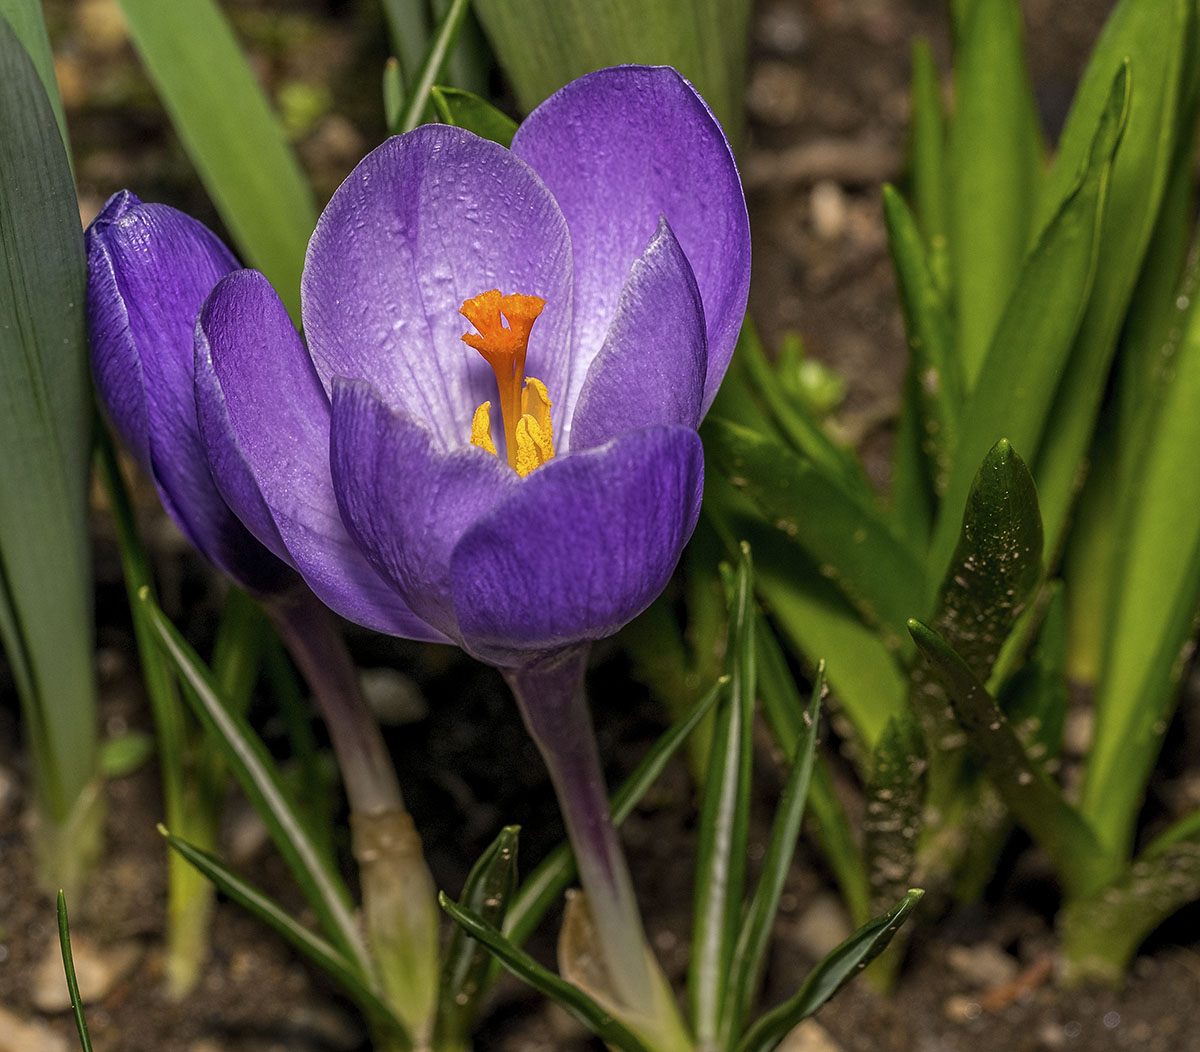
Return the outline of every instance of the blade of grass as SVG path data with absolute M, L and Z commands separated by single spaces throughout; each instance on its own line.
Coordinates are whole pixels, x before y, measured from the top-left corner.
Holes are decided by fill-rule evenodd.
M 939 76 L 928 41 L 917 37 L 912 48 L 911 118 L 909 148 L 909 180 L 916 219 L 927 244 L 945 246 L 948 227 L 947 214 L 949 206 L 947 185 L 946 132 Z
M 316 208 L 309 185 L 286 138 L 246 60 L 226 18 L 213 0 L 164 3 L 160 0 L 119 0 L 136 48 L 203 183 L 249 265 L 261 270 L 271 281 L 295 321 L 299 322 L 299 285 L 307 243 L 316 223 Z
M 633 1033 L 617 1021 L 599 1005 L 575 986 L 563 980 L 540 965 L 476 914 L 454 903 L 443 893 L 439 893 L 439 903 L 455 922 L 496 956 L 509 971 L 561 1006 L 610 1046 L 629 1052 L 650 1052 Z
M 724 1015 L 720 1047 L 731 1048 L 741 1033 L 761 977 L 772 928 L 777 917 L 779 902 L 798 839 L 813 770 L 821 699 L 824 689 L 824 669 L 818 666 L 810 703 L 803 715 L 805 730 L 793 754 L 791 772 L 778 801 L 770 838 L 759 879 L 742 922 L 729 977 L 730 995 Z
M 358 970 L 364 983 L 372 973 L 372 965 L 350 906 L 350 897 L 341 879 L 315 847 L 304 824 L 283 792 L 280 777 L 262 742 L 239 714 L 233 711 L 218 694 L 211 675 L 173 625 L 144 590 L 138 598 L 145 607 L 159 643 L 174 664 L 198 719 L 226 746 L 226 760 L 259 815 L 264 819 L 275 843 L 301 887 L 327 935 Z
M 753 573 L 749 547 L 743 543 L 737 571 L 730 584 L 730 640 L 726 667 L 730 677 L 729 692 L 715 712 L 707 776 L 704 784 L 695 869 L 692 942 L 687 985 L 690 1023 L 697 1042 L 703 1047 L 717 1047 L 730 991 L 729 984 L 741 912 L 749 818 L 755 678 L 753 599 Z
M 518 124 L 484 99 L 469 92 L 454 88 L 434 85 L 431 89 L 432 98 L 439 118 L 447 124 L 465 128 L 484 138 L 506 147 L 510 146 Z
M 92 1047 L 85 1017 L 73 960 L 69 929 L 69 923 L 64 891 L 60 889 L 58 893 L 57 906 L 58 927 L 61 952 L 73 1016 L 83 1052 L 92 1052 Z
M 391 129 L 395 133 L 409 132 L 421 123 L 422 117 L 430 103 L 430 91 L 441 77 L 468 10 L 468 0 L 454 0 L 447 9 L 429 42 L 420 66 L 412 77 L 408 79 L 405 99 L 398 123 Z
M 805 980 L 800 990 L 790 999 L 761 1017 L 737 1044 L 736 1052 L 772 1052 L 795 1026 L 813 1014 L 882 951 L 919 902 L 923 892 L 914 888 L 888 913 L 867 923 L 818 964 Z

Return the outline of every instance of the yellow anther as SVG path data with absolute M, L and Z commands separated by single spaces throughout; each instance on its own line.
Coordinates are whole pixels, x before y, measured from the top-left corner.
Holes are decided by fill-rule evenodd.
M 493 455 L 497 455 L 497 451 L 491 436 L 491 426 L 490 415 L 491 401 L 486 401 L 476 408 L 473 416 L 470 441 L 472 445 L 480 447 Z

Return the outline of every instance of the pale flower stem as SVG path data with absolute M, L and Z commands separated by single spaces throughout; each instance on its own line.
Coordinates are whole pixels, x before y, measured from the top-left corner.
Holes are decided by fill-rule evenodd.
M 554 785 L 578 867 L 580 881 L 587 894 L 598 938 L 615 991 L 631 1010 L 652 1017 L 657 1008 L 647 958 L 647 945 L 626 861 L 611 820 L 602 771 L 584 691 L 584 676 L 589 648 L 573 648 L 525 668 L 503 670 L 530 733 L 540 750 Z
M 394 768 L 374 715 L 363 696 L 357 672 L 333 614 L 303 586 L 282 595 L 266 598 L 263 603 L 278 633 L 313 692 L 322 713 L 340 769 L 351 811 L 375 814 L 404 807 Z

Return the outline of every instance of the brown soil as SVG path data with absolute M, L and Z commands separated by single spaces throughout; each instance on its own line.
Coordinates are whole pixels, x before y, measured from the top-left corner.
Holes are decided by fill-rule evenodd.
M 880 182 L 899 178 L 906 120 L 909 41 L 916 32 L 928 35 L 944 70 L 948 51 L 943 5 L 932 0 L 763 0 L 757 14 L 749 90 L 750 140 L 742 154 L 756 240 L 752 310 L 769 347 L 792 329 L 802 333 L 809 351 L 847 377 L 849 392 L 839 418 L 882 482 L 905 352 L 878 206 Z M 1151 940 L 1122 991 L 1063 991 L 1052 982 L 1054 887 L 1036 855 L 1018 843 L 1007 855 L 985 902 L 917 933 L 895 994 L 884 999 L 862 981 L 847 988 L 818 1017 L 844 1052 L 1053 1052 L 1057 1050 L 1183 1052 L 1200 1049 L 1192 1021 L 1200 985 L 1200 912 L 1184 911 Z M 161 938 L 165 877 L 157 779 L 151 763 L 107 785 L 109 857 L 72 909 L 74 930 L 105 943 L 133 937 L 145 948 L 138 968 L 88 1011 L 96 1052 L 140 1052 L 162 1048 L 239 1052 L 343 1052 L 363 1047 L 364 1035 L 351 1009 L 278 940 L 227 902 L 216 910 L 211 958 L 196 992 L 181 1004 L 163 992 Z M 404 786 L 440 886 L 456 892 L 472 860 L 504 822 L 521 822 L 527 866 L 557 842 L 561 829 L 535 753 L 497 676 L 452 652 L 353 634 L 352 645 L 363 664 L 396 666 L 413 676 L 428 705 L 428 717 L 391 733 Z M 85 217 L 121 186 L 183 207 L 216 226 L 215 217 L 113 18 L 110 0 L 46 0 L 68 107 Z M 228 3 L 271 90 L 299 82 L 337 101 L 296 129 L 301 153 L 323 196 L 382 134 L 375 91 L 384 48 L 375 4 L 264 1 Z M 28 834 L 28 773 L 9 700 L 0 711 L 0 774 L 12 775 L 0 797 L 0 1006 L 24 1019 L 42 1019 L 29 1002 L 32 968 L 54 943 L 53 904 L 35 892 Z M 687 775 L 676 765 L 626 827 L 626 835 L 651 938 L 676 978 L 684 967 L 689 924 L 687 858 L 694 845 L 695 808 Z M 1111 2 L 1025 0 L 1032 66 L 1040 107 L 1051 135 L 1061 121 L 1083 60 Z M 105 734 L 151 725 L 134 669 L 134 651 L 113 547 L 102 522 L 97 531 L 97 601 Z M 632 680 L 617 648 L 599 651 L 592 694 L 613 777 L 630 767 L 662 726 L 658 708 Z M 586 1034 L 508 980 L 499 986 L 478 1035 L 481 1050 L 588 1048 Z M 803 844 L 784 898 L 764 999 L 773 1003 L 794 988 L 814 960 L 800 931 L 808 902 L 828 891 L 828 874 Z M 218 606 L 217 587 L 158 516 L 149 518 L 168 608 L 204 647 Z M 956 956 L 963 946 L 1001 951 L 1016 959 L 1023 980 L 1004 990 L 971 980 Z M 261 845 L 239 861 L 252 878 L 303 916 L 302 905 L 278 857 Z M 1163 770 L 1173 778 L 1195 777 L 1196 696 L 1187 691 L 1191 725 L 1176 721 Z M 764 794 L 779 778 L 766 748 L 758 771 Z M 62 1014 L 46 1019 L 73 1046 L 71 1022 Z M 534 951 L 550 958 L 550 923 Z

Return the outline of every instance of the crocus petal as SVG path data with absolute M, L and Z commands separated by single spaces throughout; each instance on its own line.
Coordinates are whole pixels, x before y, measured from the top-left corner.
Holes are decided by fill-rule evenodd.
M 292 578 L 290 572 L 260 547 L 231 512 L 213 482 L 200 438 L 192 392 L 193 370 L 192 333 L 200 306 L 218 280 L 239 266 L 228 250 L 203 224 L 169 207 L 142 203 L 135 195 L 124 191 L 110 198 L 87 232 L 89 276 L 88 301 L 92 364 L 97 388 L 114 428 L 154 479 L 165 508 L 194 546 L 244 587 L 257 591 L 273 591 Z
M 261 274 L 249 270 L 236 272 L 220 282 L 202 308 L 196 332 L 197 411 L 216 480 L 231 507 L 268 543 L 281 539 L 285 554 L 318 597 L 341 615 L 372 628 L 416 639 L 440 639 L 367 564 L 341 524 L 329 469 L 329 403 L 299 337 L 275 291 Z
M 700 507 L 703 473 L 702 447 L 696 431 L 681 427 L 656 427 L 624 434 L 605 446 L 553 460 L 524 479 L 512 493 L 465 531 L 450 560 L 453 596 L 464 647 L 480 659 L 502 666 L 520 665 L 536 653 L 610 635 L 643 610 L 665 586 L 694 527 Z
M 577 451 L 598 446 L 621 433 L 652 425 L 677 424 L 696 429 L 701 418 L 707 354 L 703 309 L 692 270 L 666 220 L 661 218 L 656 234 L 630 272 L 605 342 L 590 368 L 575 407 L 566 407 L 569 449 Z
M 599 351 L 632 262 L 640 256 L 661 215 L 666 216 L 694 272 L 704 305 L 709 347 L 704 409 L 711 403 L 729 361 L 744 314 L 749 285 L 750 249 L 748 215 L 735 161 L 723 131 L 702 99 L 682 76 L 668 67 L 623 66 L 601 70 L 571 82 L 536 109 L 517 130 L 511 149 L 537 171 L 556 198 L 569 224 L 575 263 L 575 347 L 568 399 L 582 386 L 587 367 Z
M 465 300 L 491 289 L 541 296 L 547 305 L 530 338 L 526 371 L 544 381 L 555 400 L 565 388 L 571 317 L 571 253 L 566 224 L 552 196 L 528 166 L 501 147 L 458 128 L 430 125 L 387 141 L 366 157 L 335 192 L 310 241 L 302 282 L 304 328 L 317 371 L 328 392 L 334 376 L 368 380 L 391 406 L 428 426 L 443 452 L 467 444 L 474 407 L 493 396 L 495 382 L 489 366 L 459 338 L 471 328 L 457 311 Z
M 389 408 L 368 383 L 337 378 L 334 383 L 331 458 L 340 508 L 347 528 L 374 567 L 395 586 L 416 613 L 451 637 L 459 635 L 451 597 L 450 556 L 463 532 L 511 490 L 520 487 L 519 478 L 505 462 L 479 448 L 468 446 L 446 453 L 434 449 L 429 432 L 414 420 Z

